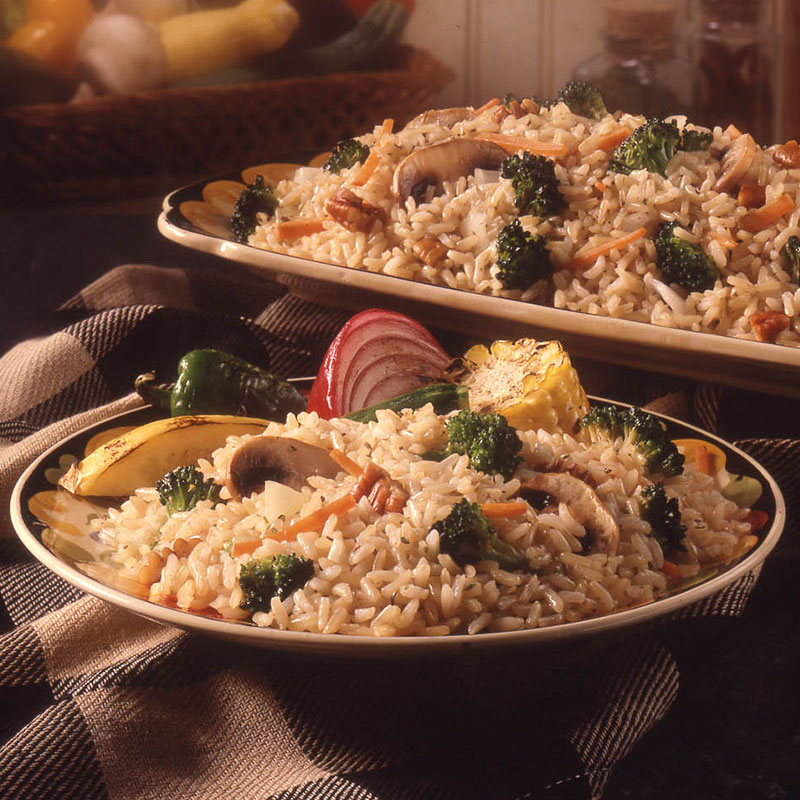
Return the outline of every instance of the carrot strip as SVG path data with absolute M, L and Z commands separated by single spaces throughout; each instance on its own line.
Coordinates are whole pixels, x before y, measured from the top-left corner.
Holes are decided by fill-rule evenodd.
M 602 136 L 597 140 L 597 149 L 605 151 L 612 150 L 624 141 L 631 136 L 632 132 L 630 128 L 623 126 L 610 133 Z
M 374 148 L 361 166 L 352 180 L 352 184 L 356 186 L 363 186 L 375 171 L 380 161 L 380 157 Z
M 361 477 L 363 474 L 363 470 L 351 459 L 344 453 L 337 449 L 332 449 L 330 452 L 331 459 L 346 472 L 352 476 L 357 477 Z
M 715 233 L 711 236 L 724 247 L 729 249 L 733 249 L 738 246 L 739 242 L 735 240 L 732 235 L 718 234 Z
M 635 242 L 646 234 L 646 229 L 642 227 L 634 231 L 621 237 L 610 240 L 600 245 L 591 248 L 582 253 L 577 254 L 565 267 L 571 270 L 576 271 L 589 267 L 601 256 L 609 253 L 613 250 L 623 248 Z
M 676 564 L 665 559 L 662 566 L 662 570 L 666 575 L 671 586 L 675 586 L 680 582 L 681 578 L 679 570 Z
M 534 154 L 555 158 L 566 156 L 570 148 L 565 144 L 550 142 L 542 142 L 523 136 L 514 136 L 490 132 L 482 132 L 477 134 L 476 138 L 497 144 L 509 154 L 513 154 L 521 150 L 525 150 Z
M 604 193 L 606 189 L 606 185 L 600 181 L 599 180 L 594 183 L 593 187 L 596 191 L 600 193 Z
M 757 233 L 769 227 L 777 222 L 781 217 L 790 212 L 795 208 L 795 203 L 789 194 L 784 194 L 762 207 L 750 211 L 743 217 L 740 224 L 743 229 L 751 233 Z
M 330 516 L 344 514 L 356 504 L 351 494 L 348 493 L 295 522 L 277 535 L 275 539 L 279 541 L 294 541 L 299 533 L 321 529 Z
M 387 134 L 392 133 L 394 125 L 394 119 L 390 118 L 386 118 L 382 123 L 380 133 L 383 134 Z
M 512 517 L 520 516 L 526 513 L 529 507 L 527 503 L 523 501 L 513 501 L 509 502 L 502 502 L 481 504 L 480 508 L 484 515 L 489 518 Z
M 769 516 L 765 511 L 751 509 L 747 517 L 751 527 L 751 533 L 754 533 L 762 529 L 769 521 Z
M 231 554 L 233 558 L 246 554 L 252 554 L 262 543 L 260 539 L 256 539 L 256 540 L 240 542 L 235 540 L 231 548 Z
M 278 223 L 276 226 L 276 232 L 278 239 L 283 241 L 294 239 L 320 232 L 324 229 L 324 220 L 320 219 L 297 219 Z
M 711 454 L 708 449 L 703 444 L 698 444 L 695 450 L 695 464 L 697 471 L 703 474 L 711 476 L 712 474 L 712 465 Z
M 486 111 L 500 104 L 500 98 L 494 97 L 489 100 L 489 101 L 479 108 L 475 109 L 476 116 L 481 114 Z

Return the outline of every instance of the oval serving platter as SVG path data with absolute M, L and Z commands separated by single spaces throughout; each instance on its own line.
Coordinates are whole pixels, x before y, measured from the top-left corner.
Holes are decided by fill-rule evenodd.
M 151 407 L 132 410 L 88 427 L 59 442 L 32 463 L 17 482 L 11 498 L 11 516 L 16 533 L 28 550 L 45 566 L 77 588 L 127 610 L 164 625 L 265 648 L 340 656 L 398 657 L 450 653 L 467 649 L 480 651 L 534 646 L 563 651 L 610 641 L 640 625 L 668 615 L 720 591 L 757 567 L 776 545 L 785 524 L 785 504 L 779 488 L 767 471 L 743 451 L 719 438 L 687 424 L 662 415 L 672 438 L 700 438 L 714 443 L 725 452 L 729 471 L 758 479 L 764 491 L 755 508 L 766 513 L 769 522 L 760 530 L 758 542 L 745 556 L 712 571 L 655 602 L 605 616 L 533 630 L 434 637 L 374 638 L 339 634 L 331 635 L 264 629 L 254 625 L 204 616 L 151 602 L 118 578 L 107 557 L 110 550 L 93 537 L 89 524 L 92 516 L 104 510 L 86 498 L 78 498 L 55 486 L 59 477 L 74 460 L 81 458 L 91 439 L 94 444 L 122 428 L 140 425 L 158 417 Z
M 260 276 L 285 283 L 296 293 L 321 304 L 356 310 L 378 304 L 414 316 L 425 325 L 471 334 L 480 329 L 493 338 L 526 336 L 541 339 L 558 338 L 574 357 L 580 357 L 787 396 L 800 397 L 800 348 L 664 327 L 648 323 L 594 315 L 481 294 L 268 251 L 234 241 L 229 222 L 238 193 L 260 173 L 268 182 L 285 176 L 298 163 L 278 162 L 255 166 L 233 174 L 183 187 L 165 197 L 157 228 L 166 238 L 183 246 L 237 262 Z M 311 160 L 310 165 L 319 165 L 326 153 Z

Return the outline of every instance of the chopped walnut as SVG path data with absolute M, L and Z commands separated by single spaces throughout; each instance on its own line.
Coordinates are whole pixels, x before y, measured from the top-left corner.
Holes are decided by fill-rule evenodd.
M 356 232 L 367 232 L 371 230 L 375 221 L 384 218 L 383 210 L 368 203 L 346 187 L 341 187 L 333 196 L 326 201 L 325 208 L 329 215 L 347 229 Z

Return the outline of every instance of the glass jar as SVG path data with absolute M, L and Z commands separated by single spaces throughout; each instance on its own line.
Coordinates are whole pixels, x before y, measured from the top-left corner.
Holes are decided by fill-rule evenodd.
M 777 49 L 777 36 L 770 24 L 768 3 L 761 0 L 700 0 L 692 40 L 692 58 L 699 74 L 692 117 L 694 122 L 706 126 L 734 124 L 741 132 L 749 132 L 762 146 L 773 143 L 775 105 L 774 94 L 775 60 Z
M 610 0 L 604 4 L 605 20 L 605 47 L 602 52 L 577 66 L 573 72 L 573 77 L 592 83 L 602 92 L 606 106 L 612 112 L 618 110 L 653 117 L 663 118 L 675 114 L 689 114 L 692 107 L 692 86 L 694 82 L 694 72 L 688 60 L 679 56 L 674 28 L 676 9 L 675 2 L 655 2 L 643 0 Z

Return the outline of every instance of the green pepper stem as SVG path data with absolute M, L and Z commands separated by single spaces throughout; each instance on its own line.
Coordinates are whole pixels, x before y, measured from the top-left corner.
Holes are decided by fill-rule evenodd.
M 159 409 L 164 410 L 169 412 L 171 407 L 171 399 L 173 384 L 157 384 L 155 377 L 155 373 L 151 371 L 138 376 L 134 383 L 134 389 L 142 398 L 146 402 Z

